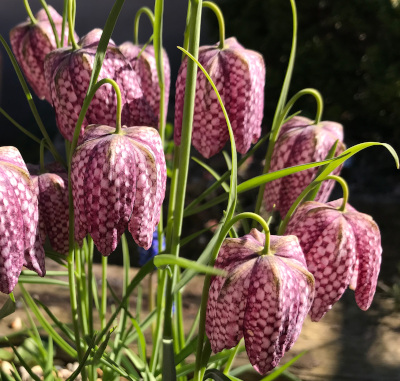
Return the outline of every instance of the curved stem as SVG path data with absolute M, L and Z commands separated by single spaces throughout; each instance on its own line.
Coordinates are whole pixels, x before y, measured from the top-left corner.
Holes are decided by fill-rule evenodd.
M 311 88 L 307 88 L 300 91 L 293 96 L 288 102 L 284 108 L 282 112 L 281 122 L 283 122 L 287 116 L 290 111 L 290 110 L 297 101 L 299 99 L 303 96 L 307 95 L 311 95 L 315 98 L 317 106 L 316 116 L 313 124 L 317 125 L 318 124 L 320 123 L 323 110 L 323 103 L 322 96 L 318 90 Z
M 221 50 L 224 49 L 225 39 L 225 27 L 224 18 L 221 10 L 218 6 L 218 5 L 213 2 L 209 1 L 204 1 L 203 3 L 203 7 L 209 8 L 213 11 L 217 18 L 219 26 L 219 44 L 218 48 Z
M 54 21 L 51 15 L 47 4 L 45 0 L 40 0 L 41 3 L 46 13 L 52 29 L 55 39 L 56 43 L 56 47 L 59 48 L 61 47 L 60 42 L 60 41 L 55 25 Z
M 32 24 L 36 24 L 38 22 L 36 18 L 34 16 L 31 10 L 28 0 L 22 0 L 24 1 L 24 5 L 26 9 L 28 15 L 30 19 Z
M 293 18 L 293 27 L 292 44 L 288 66 L 283 84 L 282 89 L 275 113 L 271 129 L 271 133 L 266 155 L 264 168 L 262 174 L 269 173 L 271 159 L 274 148 L 279 132 L 283 120 L 282 113 L 285 105 L 290 84 L 294 65 L 297 43 L 297 13 L 295 0 L 290 0 Z M 258 214 L 260 210 L 266 185 L 260 186 L 256 202 L 255 213 Z
M 330 175 L 326 177 L 325 180 L 333 180 L 339 183 L 342 188 L 343 192 L 343 198 L 342 205 L 337 209 L 342 212 L 344 212 L 345 211 L 348 200 L 349 194 L 348 184 L 347 183 L 342 177 L 334 175 Z
M 68 21 L 69 33 L 69 37 L 72 47 L 73 50 L 79 49 L 79 47 L 76 42 L 75 40 L 74 33 L 74 2 L 73 0 L 69 0 L 68 3 Z
M 139 36 L 138 38 L 139 32 L 139 22 L 140 18 L 143 13 L 147 15 L 153 29 L 154 29 L 154 15 L 151 9 L 147 7 L 141 7 L 137 12 L 135 16 L 134 23 L 134 43 L 135 45 L 139 45 Z
M 64 39 L 66 24 L 68 16 L 68 0 L 64 0 L 64 3 L 62 16 L 63 18 L 62 23 L 61 34 L 60 39 L 61 37 L 60 46 L 63 47 L 64 45 Z M 68 45 L 68 40 L 67 38 L 66 45 Z

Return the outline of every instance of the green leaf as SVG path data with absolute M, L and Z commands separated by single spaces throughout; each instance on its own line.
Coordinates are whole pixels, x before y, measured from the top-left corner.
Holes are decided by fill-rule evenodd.
M 93 357 L 93 364 L 97 364 L 100 360 L 100 359 L 103 355 L 106 349 L 112 333 L 113 333 L 114 329 L 111 329 L 107 334 L 105 340 L 104 340 L 96 351 Z
M 199 159 L 195 157 L 192 157 L 192 160 L 199 164 L 201 166 L 209 172 L 217 181 L 221 179 L 221 176 L 211 167 Z M 226 192 L 229 192 L 229 185 L 224 182 L 222 182 L 221 185 Z
M 216 381 L 230 381 L 236 378 L 231 378 L 224 374 L 224 373 L 217 369 L 208 369 L 204 374 L 203 380 L 212 379 Z
M 139 355 L 143 362 L 146 362 L 146 341 L 143 333 L 139 324 L 135 318 L 131 317 L 130 319 L 132 323 L 136 330 L 138 337 L 138 345 Z
M 0 319 L 2 319 L 5 317 L 10 315 L 15 312 L 16 307 L 16 303 L 13 294 L 11 293 L 9 297 L 3 305 L 0 310 Z
M 183 268 L 189 268 L 199 273 L 203 273 L 213 275 L 225 276 L 226 272 L 222 270 L 212 267 L 203 265 L 198 263 L 199 262 L 189 260 L 184 258 L 176 257 L 172 255 L 168 254 L 160 254 L 154 258 L 154 262 L 155 266 L 160 267 L 170 265 L 177 265 Z
M 32 371 L 28 364 L 26 363 L 24 359 L 19 353 L 16 348 L 12 345 L 11 346 L 11 347 L 14 353 L 23 367 L 24 367 L 32 379 L 36 381 L 40 381 L 40 378 L 34 373 Z
M 50 285 L 54 285 L 66 287 L 70 287 L 68 282 L 56 279 L 46 278 L 42 278 L 38 276 L 34 277 L 29 275 L 27 276 L 21 275 L 18 280 L 19 283 L 26 284 L 35 284 Z
M 171 339 L 163 339 L 163 357 L 162 380 L 165 381 L 177 381 L 175 359 L 174 353 L 173 340 Z
M 275 379 L 292 365 L 300 359 L 307 351 L 303 351 L 285 364 L 281 366 L 265 377 L 260 381 L 270 381 Z

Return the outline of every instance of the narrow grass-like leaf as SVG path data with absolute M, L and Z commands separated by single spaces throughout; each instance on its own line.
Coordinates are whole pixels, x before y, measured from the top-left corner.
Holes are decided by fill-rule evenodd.
M 53 285 L 58 286 L 69 287 L 69 283 L 68 282 L 56 279 L 36 277 L 30 276 L 22 276 L 24 275 L 20 276 L 18 282 L 21 284 L 34 284 Z
M 136 330 L 138 337 L 138 344 L 139 356 L 145 364 L 146 360 L 146 341 L 143 333 L 139 324 L 136 319 L 135 320 L 132 316 L 130 319 L 132 323 Z
M 182 247 L 190 242 L 194 239 L 198 237 L 206 232 L 219 225 L 218 223 L 206 228 L 205 228 L 182 239 L 181 238 L 180 246 Z
M 37 381 L 41 381 L 39 377 L 34 373 L 32 371 L 28 364 L 26 363 L 24 359 L 18 352 L 16 348 L 12 345 L 11 346 L 11 347 L 14 353 L 18 359 L 21 364 L 25 369 L 33 380 Z
M 238 379 L 234 377 L 232 378 L 226 375 L 218 369 L 207 369 L 205 373 L 203 379 L 203 380 L 212 379 L 216 381 L 227 381 L 236 380 Z
M 280 375 L 286 370 L 303 356 L 308 351 L 304 351 L 302 352 L 286 363 L 278 368 L 268 375 L 261 380 L 262 381 L 270 381 L 276 379 Z
M 160 267 L 171 265 L 177 265 L 182 268 L 189 268 L 199 273 L 203 273 L 213 275 L 225 276 L 226 272 L 222 270 L 209 266 L 202 265 L 195 261 L 192 261 L 184 258 L 178 257 L 168 254 L 160 254 L 154 258 L 154 262 L 155 266 Z
M 3 305 L 0 310 L 0 320 L 7 316 L 8 316 L 15 312 L 16 306 L 14 295 L 11 293 L 9 297 Z
M 156 310 L 154 310 L 140 323 L 140 327 L 143 332 L 147 330 L 149 328 L 156 318 L 157 317 Z M 125 341 L 126 344 L 128 344 L 136 340 L 138 336 L 138 333 L 136 332 L 131 332 L 127 337 Z
M 211 174 L 217 181 L 221 179 L 221 176 L 210 166 L 205 163 L 199 159 L 195 157 L 192 157 L 193 162 L 194 161 L 201 166 Z M 229 191 L 229 187 L 224 180 L 221 184 L 222 188 L 227 192 Z
M 175 381 L 177 380 L 175 360 L 174 352 L 173 341 L 172 339 L 163 339 L 163 359 L 162 376 L 162 380 L 165 381 Z

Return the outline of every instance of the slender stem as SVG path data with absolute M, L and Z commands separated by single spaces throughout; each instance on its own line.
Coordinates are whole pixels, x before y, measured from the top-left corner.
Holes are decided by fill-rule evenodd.
M 225 39 L 225 27 L 224 18 L 221 10 L 218 6 L 218 5 L 213 2 L 209 1 L 204 1 L 202 6 L 212 10 L 217 18 L 219 26 L 219 44 L 218 48 L 221 50 L 224 49 Z
M 235 358 L 238 352 L 241 345 L 241 340 L 231 351 L 231 353 L 225 366 L 223 373 L 227 375 L 229 373 L 232 366 Z
M 283 119 L 282 116 L 282 111 L 285 105 L 290 84 L 294 65 L 297 43 L 297 14 L 295 0 L 290 0 L 293 18 L 293 27 L 292 44 L 290 56 L 287 70 L 283 84 L 282 89 L 274 117 L 271 129 L 271 133 L 266 155 L 265 158 L 265 163 L 262 174 L 268 173 L 274 148 Z M 254 213 L 259 214 L 266 185 L 264 183 L 259 189 Z
M 322 115 L 323 109 L 323 101 L 320 92 L 315 89 L 309 88 L 307 88 L 300 91 L 291 98 L 286 105 L 282 112 L 281 119 L 280 117 L 280 122 L 282 122 L 287 116 L 290 111 L 290 110 L 297 101 L 297 100 L 303 96 L 307 95 L 311 95 L 315 98 L 317 106 L 316 116 L 313 124 L 317 125 L 318 124 L 320 123 Z
M 188 1 L 187 15 L 186 20 L 184 36 L 183 48 L 188 51 L 189 49 L 189 45 L 190 27 L 191 7 L 191 1 Z M 182 55 L 182 61 L 185 57 L 185 55 L 183 52 Z
M 154 15 L 151 9 L 147 7 L 141 7 L 137 12 L 135 16 L 134 23 L 134 41 L 135 45 L 139 45 L 139 22 L 140 18 L 143 13 L 147 15 L 153 29 L 154 29 L 154 24 L 155 20 L 154 19 Z
M 47 15 L 49 21 L 52 28 L 53 33 L 55 38 L 56 46 L 57 48 L 61 48 L 60 41 L 55 25 L 54 21 L 52 17 L 49 9 L 47 4 L 45 0 L 40 0 L 41 3 Z
M 25 7 L 28 15 L 30 19 L 32 24 L 36 24 L 38 22 L 36 18 L 34 16 L 31 10 L 28 0 L 23 0 L 24 2 Z
M 60 39 L 61 37 L 60 46 L 63 47 L 64 45 L 64 41 L 65 31 L 68 15 L 68 0 L 64 0 L 63 12 L 62 15 L 63 19 L 62 23 L 61 34 Z M 68 40 L 67 38 L 66 45 L 68 45 Z
M 69 0 L 68 3 L 68 21 L 69 35 L 69 39 L 71 43 L 73 51 L 74 50 L 80 49 L 79 48 L 75 39 L 74 32 L 74 0 Z
M 44 157 L 45 139 L 42 139 L 40 146 L 40 172 L 41 174 L 45 173 L 44 158 Z
M 334 175 L 330 175 L 326 177 L 325 180 L 333 180 L 339 183 L 342 188 L 343 192 L 343 198 L 342 205 L 337 209 L 342 212 L 343 212 L 346 210 L 346 206 L 348 201 L 349 193 L 348 185 L 347 183 L 342 177 Z
M 93 318 L 93 290 L 92 283 L 93 285 L 93 260 L 94 244 L 92 239 L 89 235 L 88 240 L 87 260 L 87 269 L 88 277 L 87 275 L 88 301 L 88 310 L 89 316 L 88 314 L 89 320 L 88 324 L 89 326 L 89 334 L 91 338 L 94 333 Z
M 108 258 L 103 256 L 102 257 L 102 271 L 101 292 L 101 304 L 100 313 L 101 327 L 103 331 L 106 326 L 106 322 L 107 300 L 107 266 Z

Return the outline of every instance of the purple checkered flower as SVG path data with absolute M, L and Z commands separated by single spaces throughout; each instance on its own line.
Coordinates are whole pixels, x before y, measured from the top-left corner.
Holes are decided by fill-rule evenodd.
M 102 125 L 92 125 L 87 127 L 82 143 L 77 148 L 72 159 L 72 174 L 71 178 L 74 202 L 75 218 L 75 236 L 79 244 L 89 232 L 102 255 L 108 255 L 115 250 L 121 236 L 127 227 L 138 245 L 146 249 L 150 248 L 155 228 L 159 221 L 161 206 L 165 195 L 166 179 L 166 164 L 161 139 L 156 129 L 149 127 L 123 127 L 120 134 L 114 134 L 115 128 Z
M 23 266 L 35 271 L 41 276 L 45 276 L 44 250 L 41 243 L 38 225 L 38 204 L 36 194 L 26 166 L 18 150 L 14 147 L 0 147 L 0 292 L 9 293 L 14 289 Z
M 216 276 L 211 281 L 206 318 L 206 332 L 211 344 L 212 350 L 216 352 L 236 346 L 243 336 L 248 356 L 252 365 L 259 373 L 264 374 L 276 366 L 286 351 L 290 349 L 299 336 L 303 322 L 312 303 L 314 292 L 314 278 L 307 270 L 304 256 L 297 238 L 293 236 L 271 236 L 270 247 L 272 255 L 260 255 L 264 245 L 265 236 L 254 228 L 249 234 L 239 238 L 229 238 L 224 241 L 214 266 L 228 272 L 227 277 Z
M 230 38 L 225 41 L 225 46 L 223 50 L 218 49 L 218 45 L 200 47 L 198 59 L 207 71 L 217 87 L 227 111 L 232 127 L 235 139 L 237 151 L 243 154 L 248 151 L 252 143 L 258 142 L 261 132 L 261 124 L 263 116 L 265 71 L 264 58 L 257 52 L 245 49 L 235 38 Z M 205 158 L 209 158 L 221 151 L 229 138 L 228 130 L 225 118 L 214 91 L 210 84 L 202 72 L 198 70 L 197 78 L 193 127 L 192 144 Z M 176 84 L 174 141 L 179 145 L 181 141 L 181 135 L 187 65 L 187 58 L 185 58 L 180 67 Z
M 18 25 L 10 31 L 10 43 L 16 59 L 22 70 L 28 82 L 31 86 L 36 94 L 41 99 L 45 99 L 51 103 L 50 90 L 45 80 L 44 69 L 44 63 L 46 55 L 57 48 L 53 31 L 45 10 L 41 9 L 36 15 L 37 23 L 32 23 L 30 19 L 25 22 Z M 59 37 L 61 36 L 62 24 L 62 18 L 53 7 L 48 6 L 51 16 L 53 20 Z M 64 33 L 64 41 L 68 41 L 68 26 L 66 26 Z
M 39 205 L 39 222 L 41 238 L 44 243 L 47 235 L 53 249 L 59 253 L 66 254 L 69 249 L 69 207 L 68 184 L 68 175 L 64 168 L 56 163 L 46 167 L 50 172 L 40 174 L 39 166 L 29 165 L 28 166 L 38 199 Z
M 138 74 L 138 78 L 145 98 L 147 102 L 153 110 L 154 115 L 159 115 L 160 99 L 160 92 L 154 48 L 154 45 L 148 45 L 143 50 L 143 45 L 136 45 L 128 41 L 119 46 L 119 49 L 131 64 L 134 71 Z M 167 53 L 164 49 L 163 52 L 163 59 L 164 81 L 165 86 L 164 93 L 165 100 L 164 121 L 165 121 L 167 113 L 170 87 L 170 65 Z
M 379 229 L 371 216 L 358 212 L 347 203 L 345 211 L 338 210 L 343 200 L 337 200 L 325 204 L 317 202 L 306 202 L 298 208 L 288 225 L 286 233 L 295 235 L 298 237 L 305 256 L 308 268 L 315 278 L 316 294 L 310 313 L 312 321 L 319 321 L 325 314 L 341 297 L 347 287 L 355 288 L 355 300 L 361 309 L 366 310 L 370 307 L 376 288 L 381 261 L 382 248 Z
M 61 133 L 67 140 L 72 141 L 73 133 L 90 81 L 96 50 L 102 33 L 100 29 L 95 29 L 82 38 L 78 43 L 80 48 L 76 50 L 66 49 L 57 49 L 47 56 L 45 62 L 45 76 L 51 91 L 52 102 L 56 113 L 57 124 Z M 122 123 L 129 126 L 157 126 L 158 121 L 151 108 L 144 98 L 137 75 L 128 61 L 112 41 L 110 41 L 98 79 L 109 78 L 114 80 L 120 88 L 122 99 Z M 115 127 L 117 103 L 115 92 L 110 84 L 104 84 L 95 94 L 89 107 L 82 125 L 81 134 L 82 138 L 86 126 L 90 124 L 102 124 Z
M 323 121 L 316 125 L 309 119 L 303 117 L 295 116 L 281 127 L 281 131 L 275 146 L 271 161 L 270 172 L 297 165 L 324 160 L 332 146 L 337 140 L 339 141 L 336 149 L 335 156 L 339 155 L 344 151 L 345 147 L 343 143 L 343 128 L 341 124 L 328 121 Z M 264 195 L 264 202 L 266 210 L 270 211 L 274 209 L 280 212 L 281 217 L 284 218 L 291 206 L 303 190 L 315 178 L 318 168 L 312 168 L 273 181 L 266 184 Z M 329 180 L 322 183 L 321 187 L 316 197 L 316 201 L 325 202 L 327 201 L 334 185 L 334 180 Z M 338 175 L 341 169 L 341 165 L 332 173 Z

